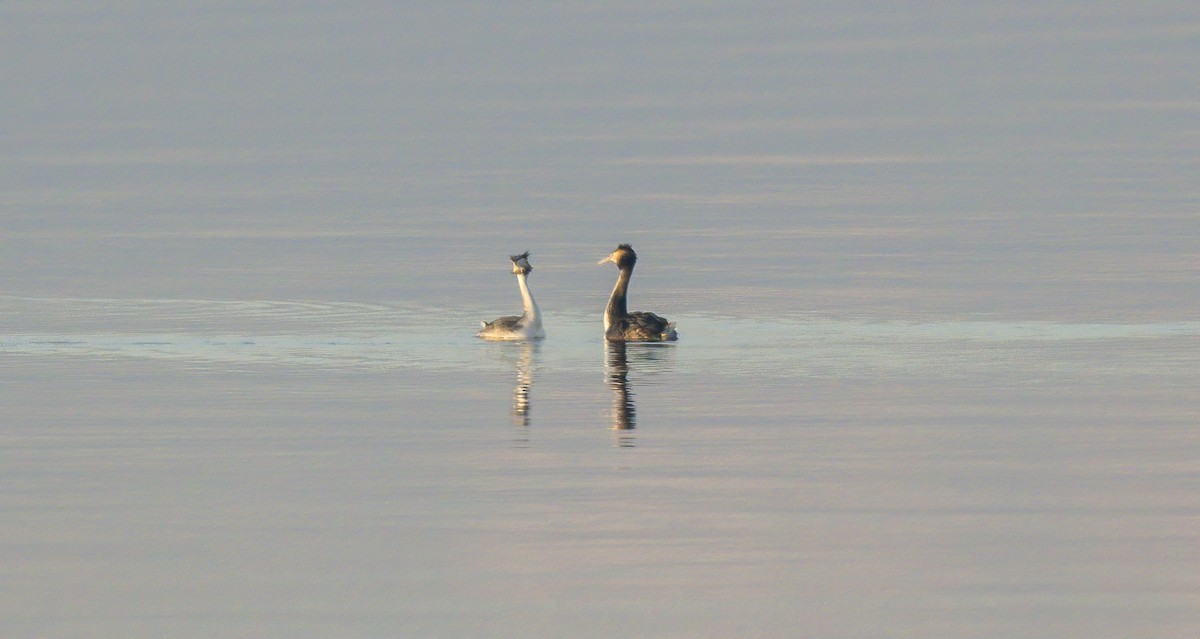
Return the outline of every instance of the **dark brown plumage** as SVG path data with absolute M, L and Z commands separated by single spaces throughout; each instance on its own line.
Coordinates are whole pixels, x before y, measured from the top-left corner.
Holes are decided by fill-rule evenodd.
M 621 270 L 605 311 L 605 336 L 608 341 L 619 342 L 673 341 L 677 339 L 675 324 L 654 313 L 648 312 L 627 312 L 627 291 L 634 267 L 637 261 L 637 256 L 630 244 L 620 244 L 610 255 L 599 262 L 601 264 L 612 262 Z

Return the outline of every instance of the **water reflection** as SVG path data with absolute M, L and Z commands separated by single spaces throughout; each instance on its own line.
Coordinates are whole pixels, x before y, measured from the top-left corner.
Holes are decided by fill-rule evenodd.
M 612 430 L 617 431 L 633 431 L 636 427 L 636 409 L 632 392 L 629 387 L 628 380 L 628 368 L 627 345 L 623 342 L 606 342 L 606 380 L 613 392 L 612 415 Z M 628 442 L 622 442 L 622 445 L 633 445 L 631 436 Z
M 530 424 L 530 412 L 531 408 L 530 389 L 532 384 L 534 364 L 534 356 L 540 345 L 533 342 L 526 342 L 521 345 L 521 352 L 516 364 L 517 382 L 513 392 L 513 398 L 512 413 L 514 424 L 527 428 Z
M 532 409 L 531 392 L 534 374 L 539 364 L 540 359 L 539 355 L 540 345 L 534 342 L 484 342 L 489 355 L 509 370 L 515 370 L 516 377 L 512 392 L 511 419 L 516 429 L 515 442 L 518 447 L 525 447 L 530 443 L 529 430 Z
M 674 345 L 662 343 L 646 343 L 630 344 L 619 342 L 606 343 L 606 356 L 605 369 L 607 382 L 613 393 L 612 410 L 612 430 L 618 433 L 618 445 L 622 447 L 634 447 L 633 430 L 637 429 L 637 420 L 635 396 L 630 384 L 629 377 L 631 371 L 638 375 L 639 383 L 651 383 L 658 373 L 668 372 L 672 368 Z

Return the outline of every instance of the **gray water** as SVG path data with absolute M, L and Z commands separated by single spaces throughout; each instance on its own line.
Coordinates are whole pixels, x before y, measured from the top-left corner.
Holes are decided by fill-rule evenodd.
M 39 2 L 0 7 L 0 604 L 3 637 L 1185 637 L 1200 631 L 1200 499 L 1200 13 L 1189 3 L 1008 3 L 1002 6 L 661 3 L 372 5 L 200 3 L 182 9 L 132 1 L 82 5 Z M 681 340 L 669 345 L 606 346 L 599 321 L 616 269 L 594 265 L 622 241 L 640 253 L 630 305 L 677 321 Z M 521 308 L 506 256 L 529 249 L 548 338 L 534 345 L 474 339 L 477 323 Z

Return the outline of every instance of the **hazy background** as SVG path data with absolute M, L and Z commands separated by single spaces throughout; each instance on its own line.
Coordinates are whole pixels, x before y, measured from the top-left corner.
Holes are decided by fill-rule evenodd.
M 0 632 L 7 637 L 377 636 L 1156 637 L 1193 635 L 1200 626 L 1200 430 L 1200 11 L 1193 2 L 803 3 L 637 2 L 515 3 L 41 2 L 0 5 L 0 589 Z M 599 341 L 599 317 L 616 273 L 594 264 L 622 241 L 641 254 L 630 306 L 679 321 L 680 343 L 616 356 Z M 478 343 L 476 323 L 520 308 L 506 256 L 529 248 L 548 337 L 538 348 Z
M 101 296 L 365 299 L 499 302 L 511 292 L 480 278 L 497 257 L 530 247 L 543 265 L 545 307 L 595 307 L 606 292 L 586 261 L 621 240 L 635 243 L 659 275 L 691 307 L 725 311 L 760 303 L 831 313 L 995 313 L 1018 317 L 1165 318 L 1196 315 L 1197 131 L 1200 12 L 1189 3 L 1012 3 L 1006 4 L 778 3 L 355 3 L 335 9 L 320 3 L 201 3 L 184 9 L 132 2 L 74 3 L 8 3 L 3 10 L 3 271 L 9 291 Z

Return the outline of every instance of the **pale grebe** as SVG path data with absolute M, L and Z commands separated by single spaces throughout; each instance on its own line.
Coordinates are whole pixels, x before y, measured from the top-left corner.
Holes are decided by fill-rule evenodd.
M 482 328 L 476 335 L 482 339 L 505 341 L 540 339 L 545 336 L 541 321 L 540 311 L 528 287 L 527 276 L 533 269 L 532 265 L 528 262 L 529 250 L 520 255 L 509 256 L 513 263 L 512 271 L 516 276 L 523 302 L 524 312 L 521 316 L 504 316 L 490 322 L 482 322 Z
M 621 270 L 605 311 L 604 320 L 605 336 L 608 341 L 618 342 L 637 341 L 672 341 L 677 339 L 675 324 L 651 312 L 635 312 L 631 313 L 627 311 L 627 290 L 637 258 L 636 254 L 629 244 L 621 244 L 608 256 L 597 263 L 602 264 L 612 262 Z

